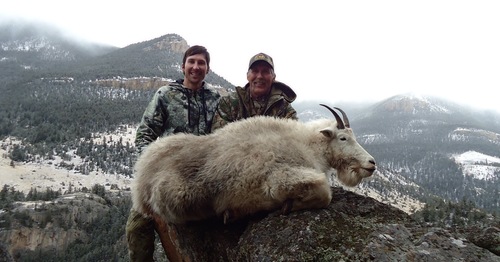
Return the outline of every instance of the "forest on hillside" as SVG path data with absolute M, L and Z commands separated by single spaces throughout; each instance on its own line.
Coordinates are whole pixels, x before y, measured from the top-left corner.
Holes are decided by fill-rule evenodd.
M 75 151 L 78 156 L 85 160 L 83 166 L 74 168 L 85 174 L 98 168 L 105 172 L 119 174 L 130 175 L 135 149 L 133 145 L 127 143 L 97 144 L 93 143 L 93 134 L 117 129 L 121 126 L 129 124 L 135 125 L 139 122 L 145 107 L 156 90 L 133 90 L 121 88 L 98 87 L 86 82 L 81 83 L 71 82 L 59 82 L 52 79 L 38 79 L 28 83 L 14 86 L 6 91 L 0 100 L 2 105 L 0 112 L 0 139 L 11 136 L 23 141 L 21 144 L 13 146 L 10 156 L 14 161 L 34 161 L 36 157 L 52 160 L 55 154 L 65 159 L 72 156 L 66 155 L 70 151 Z

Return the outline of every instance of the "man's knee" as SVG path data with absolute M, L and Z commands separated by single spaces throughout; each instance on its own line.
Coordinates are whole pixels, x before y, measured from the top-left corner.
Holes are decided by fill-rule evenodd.
M 127 235 L 129 234 L 146 233 L 150 233 L 148 232 L 154 233 L 154 224 L 153 220 L 149 217 L 147 217 L 140 213 L 134 210 L 131 210 L 131 211 L 128 218 L 126 226 L 126 231 Z
M 129 251 L 130 261 L 153 261 L 154 246 L 155 236 L 154 227 L 154 223 L 152 219 L 141 214 L 133 210 L 131 210 L 126 226 L 126 232 L 127 242 Z

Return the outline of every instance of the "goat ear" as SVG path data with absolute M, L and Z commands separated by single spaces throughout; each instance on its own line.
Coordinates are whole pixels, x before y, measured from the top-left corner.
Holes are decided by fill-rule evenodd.
M 333 138 L 334 134 L 332 129 L 330 128 L 327 128 L 320 130 L 321 133 L 328 138 Z

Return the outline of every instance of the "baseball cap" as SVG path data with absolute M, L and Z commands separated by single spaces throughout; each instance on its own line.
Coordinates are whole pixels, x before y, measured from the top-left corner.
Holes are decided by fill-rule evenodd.
M 250 59 L 249 66 L 250 69 L 251 67 L 255 62 L 259 61 L 263 61 L 267 62 L 274 70 L 274 65 L 273 60 L 270 56 L 264 53 L 259 53 L 255 55 Z

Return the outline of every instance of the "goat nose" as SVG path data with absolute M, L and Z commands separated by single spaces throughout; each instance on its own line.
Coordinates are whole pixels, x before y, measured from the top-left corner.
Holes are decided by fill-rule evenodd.
M 374 165 L 376 165 L 376 163 L 374 159 L 372 159 L 368 161 L 370 162 L 370 163 Z

